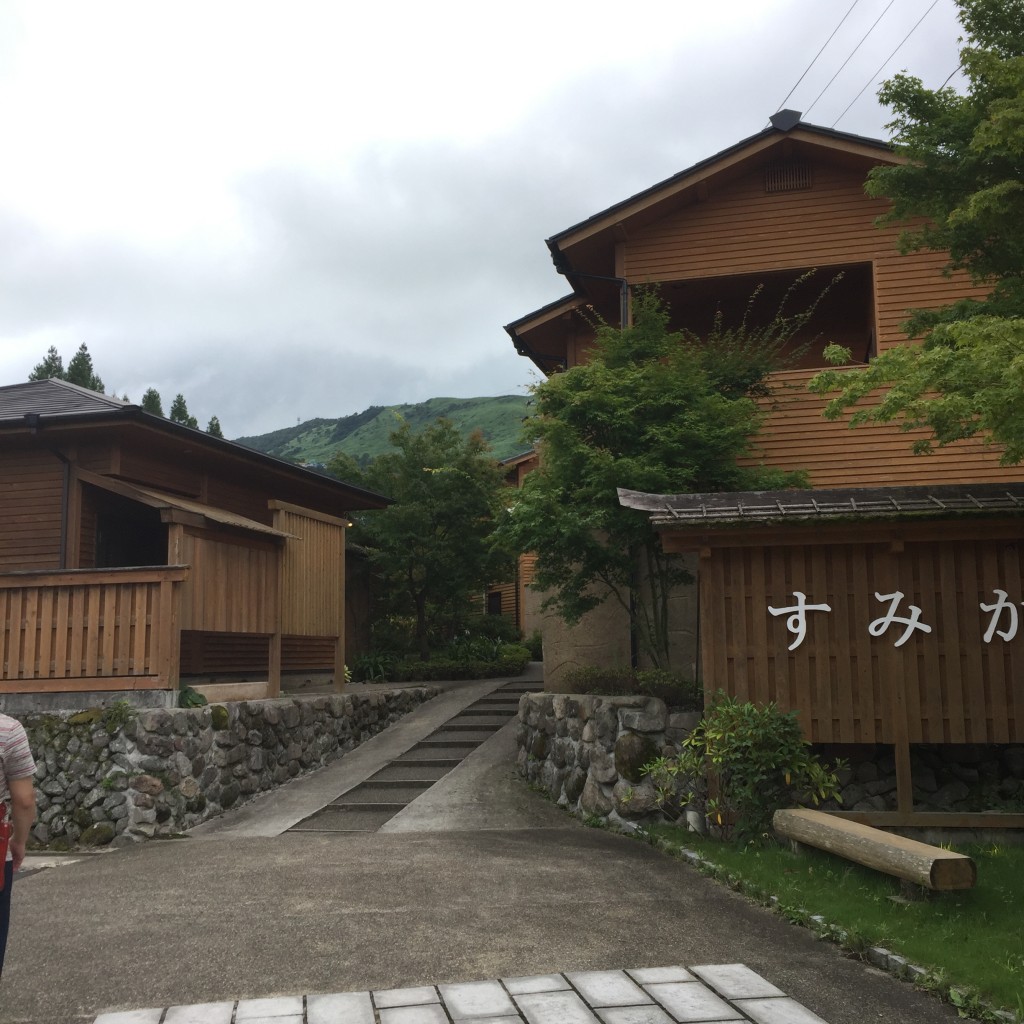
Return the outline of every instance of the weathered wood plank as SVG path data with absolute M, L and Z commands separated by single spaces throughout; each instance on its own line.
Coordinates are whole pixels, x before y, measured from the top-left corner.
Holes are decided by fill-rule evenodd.
M 976 881 L 976 866 L 970 857 L 876 829 L 872 827 L 817 811 L 805 809 L 786 809 L 777 811 L 773 817 L 773 830 L 781 837 L 826 851 L 871 868 L 937 891 L 951 891 L 972 888 Z

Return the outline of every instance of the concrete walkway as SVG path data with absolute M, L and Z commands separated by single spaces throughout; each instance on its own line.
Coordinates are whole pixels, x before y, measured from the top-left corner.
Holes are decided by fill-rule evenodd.
M 450 690 L 335 764 L 181 838 L 85 857 L 58 870 L 43 870 L 15 882 L 11 941 L 0 996 L 0 1024 L 90 1024 L 104 1012 L 128 1013 L 118 1024 L 171 1024 L 276 1020 L 274 1024 L 364 1024 L 355 1011 L 317 1017 L 318 993 L 372 993 L 427 988 L 431 1002 L 376 1006 L 377 1024 L 415 1024 L 475 1018 L 455 1016 L 445 986 L 492 982 L 466 992 L 505 992 L 517 1012 L 483 1018 L 493 1022 L 638 1024 L 691 1020 L 825 1021 L 829 1024 L 933 1024 L 957 1019 L 949 1008 L 878 971 L 866 967 L 652 848 L 609 832 L 587 829 L 523 785 L 512 768 L 514 725 L 507 726 L 376 833 L 311 834 L 282 831 L 317 803 L 360 781 L 444 713 L 477 699 L 479 688 Z M 764 1012 L 795 1012 L 797 1003 L 816 1016 L 755 1016 L 707 979 L 664 983 L 688 986 L 679 997 L 707 985 L 732 1006 L 728 1016 L 688 1016 L 634 974 L 650 1003 L 597 1005 L 576 982 L 584 972 L 664 965 L 744 965 L 780 992 Z M 511 979 L 558 976 L 571 988 L 552 988 L 546 1001 L 511 990 Z M 220 1004 L 221 1017 L 201 1016 L 207 1004 Z

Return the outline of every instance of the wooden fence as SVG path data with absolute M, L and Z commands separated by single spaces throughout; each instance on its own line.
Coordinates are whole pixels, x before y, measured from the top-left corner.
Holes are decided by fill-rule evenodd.
M 178 687 L 180 587 L 190 571 L 185 566 L 101 570 L 74 570 L 11 573 L 0 576 L 0 693 L 97 690 L 174 689 Z

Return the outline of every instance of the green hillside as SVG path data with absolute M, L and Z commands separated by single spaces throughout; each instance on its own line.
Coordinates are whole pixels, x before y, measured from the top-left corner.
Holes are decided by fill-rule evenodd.
M 478 398 L 434 398 L 422 403 L 391 406 L 371 406 L 363 412 L 335 419 L 316 418 L 262 435 L 237 438 L 238 442 L 269 454 L 303 463 L 326 464 L 339 450 L 363 462 L 389 449 L 388 435 L 404 420 L 417 431 L 440 417 L 449 418 L 464 435 L 479 429 L 491 446 L 496 458 L 503 459 L 521 452 L 526 447 L 520 439 L 523 418 L 528 414 L 528 395 Z

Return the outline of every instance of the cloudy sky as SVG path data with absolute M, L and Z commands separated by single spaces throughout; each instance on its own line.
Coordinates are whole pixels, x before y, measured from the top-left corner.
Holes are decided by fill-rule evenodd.
M 180 390 L 203 425 L 216 412 L 228 437 L 265 432 L 316 416 L 337 417 L 378 404 L 521 392 L 533 377 L 529 361 L 516 356 L 501 326 L 568 291 L 549 261 L 544 238 L 763 128 L 845 13 L 852 12 L 787 103 L 817 124 L 884 138 L 887 113 L 877 105 L 874 82 L 904 67 L 937 87 L 958 67 L 954 0 L 691 0 L 459 2 L 259 2 L 57 2 L 4 0 L 0 13 L 0 384 L 22 382 L 52 344 L 67 358 L 85 341 L 108 389 L 138 400 L 149 385 L 169 400 Z M 875 73 L 923 15 L 920 24 L 879 76 Z

